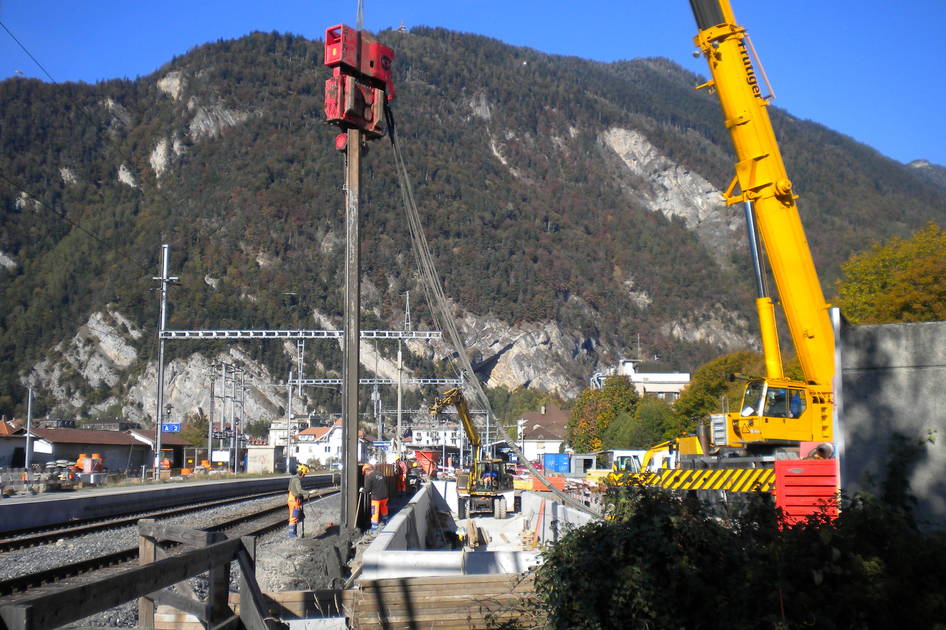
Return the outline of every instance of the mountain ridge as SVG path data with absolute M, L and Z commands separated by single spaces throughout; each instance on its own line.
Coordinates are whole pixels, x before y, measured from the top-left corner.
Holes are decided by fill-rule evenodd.
M 419 27 L 408 33 L 384 32 L 378 36 L 395 50 L 396 116 L 427 233 L 448 294 L 471 327 L 541 329 L 553 322 L 567 341 L 523 364 L 524 350 L 516 350 L 517 366 L 499 369 L 529 385 L 556 365 L 565 374 L 544 387 L 572 394 L 594 370 L 626 355 L 639 333 L 656 368 L 689 370 L 719 352 L 754 344 L 751 285 L 738 215 L 711 199 L 732 177 L 731 151 L 715 98 L 692 89 L 699 77 L 662 58 L 603 63 L 542 54 L 479 36 Z M 182 280 L 172 291 L 171 328 L 311 328 L 315 310 L 340 323 L 342 167 L 322 118 L 321 43 L 290 35 L 255 33 L 242 38 L 199 46 L 139 80 L 56 86 L 17 78 L 0 83 L 3 114 L 1 169 L 7 173 L 0 250 L 0 293 L 11 308 L 3 315 L 0 344 L 5 369 L 0 375 L 0 408 L 11 414 L 29 369 L 106 305 L 143 329 L 153 329 L 158 307 L 152 293 L 159 243 L 172 242 L 172 273 Z M 946 193 L 933 181 L 844 136 L 773 107 L 773 120 L 797 191 L 812 250 L 828 294 L 846 255 L 893 234 L 904 235 L 946 210 Z M 362 216 L 365 327 L 397 328 L 403 315 L 403 292 L 417 288 L 389 150 L 383 140 L 371 144 L 364 165 Z M 259 345 L 250 354 L 274 373 L 282 373 L 289 357 L 281 347 Z M 412 367 L 449 373 L 444 349 L 411 357 Z M 494 336 L 471 350 L 484 366 L 514 339 Z M 326 348 L 312 369 L 339 370 L 337 351 Z M 36 202 L 66 216 L 70 222 L 41 220 Z M 138 362 L 154 361 L 153 341 L 140 341 Z M 413 320 L 430 326 L 425 309 L 414 301 Z M 129 389 L 117 383 L 107 395 L 122 401 Z M 326 406 L 330 397 L 315 393 L 309 404 Z M 188 356 L 184 347 L 169 350 L 172 359 Z

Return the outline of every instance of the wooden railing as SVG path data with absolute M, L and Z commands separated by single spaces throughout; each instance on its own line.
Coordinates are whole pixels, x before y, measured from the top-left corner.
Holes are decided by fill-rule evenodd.
M 45 630 L 55 628 L 136 599 L 139 599 L 139 628 L 154 629 L 155 604 L 165 604 L 194 615 L 211 630 L 225 630 L 242 626 L 250 630 L 267 630 L 271 627 L 264 617 L 264 599 L 255 579 L 255 555 L 256 539 L 252 536 L 228 539 L 222 534 L 201 531 L 144 519 L 139 522 L 140 567 L 116 571 L 112 574 L 90 582 L 44 592 L 40 589 L 0 607 L 0 630 Z M 230 564 L 233 560 L 239 563 L 241 575 L 239 613 L 234 613 L 228 606 Z M 210 575 L 209 594 L 205 601 L 198 600 L 186 580 L 190 578 L 206 572 Z M 193 548 L 181 553 L 170 554 L 165 550 L 166 543 L 179 543 Z M 173 585 L 177 590 L 168 590 Z

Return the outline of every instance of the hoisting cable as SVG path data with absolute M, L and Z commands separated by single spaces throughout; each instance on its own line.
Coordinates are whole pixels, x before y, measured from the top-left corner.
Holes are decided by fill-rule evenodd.
M 425 295 L 436 325 L 446 333 L 453 348 L 464 380 L 473 393 L 473 400 L 495 418 L 488 399 L 466 353 L 448 301 L 446 297 L 429 248 L 397 137 L 393 111 L 386 103 L 385 112 L 388 135 L 392 144 L 401 195 L 408 221 L 413 253 L 420 274 Z M 534 467 L 514 441 L 510 439 L 507 443 L 520 461 L 524 463 L 531 473 L 541 480 L 552 493 L 565 504 L 573 508 L 594 516 L 600 516 L 587 506 L 554 487 L 546 477 Z M 481 421 L 473 417 L 478 430 L 484 429 Z

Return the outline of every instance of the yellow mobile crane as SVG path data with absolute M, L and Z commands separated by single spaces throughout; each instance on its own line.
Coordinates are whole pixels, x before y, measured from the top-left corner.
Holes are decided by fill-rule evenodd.
M 504 463 L 500 460 L 481 460 L 481 451 L 482 441 L 469 413 L 468 406 L 460 387 L 454 387 L 435 400 L 430 412 L 436 414 L 451 405 L 455 407 L 467 437 L 471 444 L 471 467 L 465 480 L 462 473 L 457 476 L 458 508 L 458 517 L 462 519 L 473 513 L 489 513 L 500 519 L 506 517 L 507 507 L 505 497 L 499 492 L 508 486 Z
M 728 0 L 690 0 L 699 31 L 694 40 L 709 65 L 712 79 L 699 87 L 716 91 L 736 153 L 735 176 L 723 194 L 728 205 L 744 202 L 758 295 L 756 302 L 766 371 L 765 377 L 749 378 L 740 411 L 729 415 L 725 435 L 726 445 L 751 449 L 762 446 L 797 445 L 801 442 L 833 442 L 833 390 L 835 339 L 829 312 L 796 206 L 792 182 L 788 177 L 768 114 L 771 88 L 765 96 L 752 58 L 757 58 L 745 28 L 737 24 Z M 761 237 L 779 299 L 804 375 L 804 382 L 785 378 L 779 348 L 773 300 L 766 294 L 763 271 L 755 233 Z
M 828 306 L 822 291 L 795 202 L 797 196 L 788 177 L 768 114 L 771 93 L 745 28 L 737 24 L 728 0 L 689 0 L 699 29 L 694 41 L 709 64 L 712 79 L 697 88 L 716 91 L 736 153 L 735 175 L 723 194 L 727 206 L 743 202 L 756 282 L 756 301 L 765 365 L 765 375 L 747 377 L 741 407 L 737 412 L 715 416 L 711 432 L 676 439 L 651 447 L 642 460 L 642 474 L 631 476 L 648 484 L 674 489 L 741 491 L 776 491 L 776 504 L 782 507 L 791 502 L 779 498 L 790 495 L 786 479 L 796 475 L 824 475 L 822 497 L 831 499 L 837 484 L 837 461 L 791 467 L 783 466 L 776 460 L 798 458 L 831 459 L 834 455 L 834 405 L 835 337 Z M 785 378 L 776 328 L 775 304 L 766 287 L 759 237 L 765 250 L 776 290 L 803 372 L 804 381 Z M 795 513 L 802 514 L 816 503 L 814 497 Z M 763 80 L 768 94 L 763 94 Z

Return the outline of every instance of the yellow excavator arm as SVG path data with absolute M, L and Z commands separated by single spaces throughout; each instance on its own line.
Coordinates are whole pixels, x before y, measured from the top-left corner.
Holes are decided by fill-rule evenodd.
M 467 437 L 471 444 L 472 462 L 468 485 L 468 491 L 473 489 L 482 472 L 479 458 L 481 439 L 469 413 L 468 406 L 460 387 L 454 387 L 436 399 L 430 410 L 434 414 L 440 413 L 445 408 L 452 405 L 455 407 Z
M 745 202 L 752 241 L 756 227 L 767 257 L 778 296 L 804 375 L 804 383 L 784 378 L 775 325 L 774 303 L 770 297 L 760 294 L 756 303 L 766 364 L 766 378 L 750 380 L 741 412 L 731 414 L 726 438 L 732 447 L 779 441 L 831 441 L 835 340 L 829 312 L 797 209 L 792 182 L 788 177 L 768 114 L 769 97 L 763 93 L 764 76 L 745 28 L 737 24 L 728 0 L 689 0 L 699 29 L 694 41 L 708 63 L 712 79 L 699 87 L 716 91 L 736 153 L 735 176 L 723 195 L 728 205 Z M 758 266 L 757 279 L 760 288 L 765 286 Z M 793 408 L 789 401 L 793 395 L 797 399 Z

